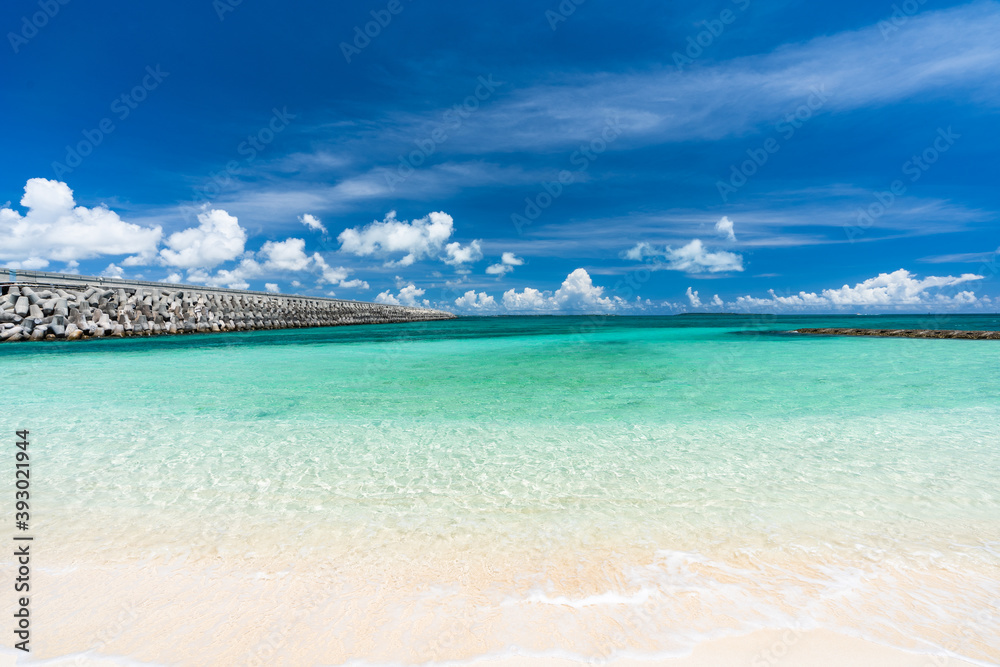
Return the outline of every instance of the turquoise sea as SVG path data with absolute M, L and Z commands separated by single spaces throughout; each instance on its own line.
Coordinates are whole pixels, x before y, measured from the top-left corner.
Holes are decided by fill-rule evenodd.
M 1000 329 L 1000 316 L 780 316 L 690 315 L 669 317 L 552 317 L 466 318 L 444 322 L 0 346 L 6 402 L 2 423 L 13 450 L 14 429 L 31 430 L 34 535 L 42 587 L 37 594 L 39 657 L 100 654 L 159 664 L 339 664 L 351 660 L 412 663 L 513 653 L 585 657 L 680 655 L 707 639 L 766 628 L 829 629 L 915 651 L 1000 664 L 1000 342 L 814 337 L 787 333 L 799 327 Z

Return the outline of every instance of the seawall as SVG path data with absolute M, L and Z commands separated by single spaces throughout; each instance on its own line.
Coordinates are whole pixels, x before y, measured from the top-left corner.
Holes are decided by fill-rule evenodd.
M 240 331 L 364 324 L 378 324 L 450 319 L 456 317 L 451 313 L 432 309 L 322 298 L 86 276 L 2 269 L 0 288 L 0 343 L 33 340 L 77 340 L 90 338 Z

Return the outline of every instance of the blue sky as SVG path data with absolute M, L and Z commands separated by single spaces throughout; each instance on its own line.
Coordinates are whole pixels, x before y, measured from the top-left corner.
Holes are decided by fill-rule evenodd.
M 3 158 L 0 173 L 0 265 L 178 281 L 446 307 L 459 312 L 571 312 L 668 313 L 688 310 L 995 312 L 1000 308 L 998 108 L 1000 101 L 1000 2 L 811 3 L 752 0 L 625 4 L 588 0 L 465 5 L 417 0 L 283 3 L 227 0 L 97 7 L 73 0 L 37 0 L 3 4 Z

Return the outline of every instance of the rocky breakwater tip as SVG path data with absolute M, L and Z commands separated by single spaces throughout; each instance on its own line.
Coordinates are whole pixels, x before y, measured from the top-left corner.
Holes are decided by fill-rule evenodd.
M 43 285 L 3 284 L 0 300 L 0 342 L 51 340 L 77 340 L 91 338 L 241 331 L 364 324 L 378 324 L 450 319 L 455 317 L 452 313 L 424 308 L 280 295 L 231 292 L 166 285 L 162 288 L 88 285 L 68 289 Z
M 795 330 L 796 333 L 822 335 L 845 336 L 892 337 L 909 338 L 940 339 L 995 340 L 1000 340 L 1000 331 L 970 330 L 896 329 L 825 328 L 804 328 Z

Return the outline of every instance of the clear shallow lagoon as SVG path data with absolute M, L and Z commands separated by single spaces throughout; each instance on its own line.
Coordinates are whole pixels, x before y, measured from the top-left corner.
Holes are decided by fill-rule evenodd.
M 873 339 L 785 335 L 799 326 L 1000 329 L 1000 316 L 791 317 L 706 315 L 659 318 L 542 317 L 465 319 L 432 323 L 0 346 L 9 399 L 3 426 L 32 430 L 36 538 L 48 585 L 36 598 L 40 622 L 60 631 L 39 637 L 40 657 L 97 652 L 156 662 L 246 664 L 268 649 L 267 664 L 338 663 L 354 658 L 376 662 L 463 659 L 509 651 L 591 657 L 682 654 L 703 640 L 765 628 L 831 629 L 913 650 L 946 652 L 991 665 L 1000 661 L 1000 344 L 995 341 Z M 87 606 L 94 596 L 108 596 L 104 612 Z

